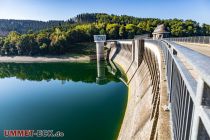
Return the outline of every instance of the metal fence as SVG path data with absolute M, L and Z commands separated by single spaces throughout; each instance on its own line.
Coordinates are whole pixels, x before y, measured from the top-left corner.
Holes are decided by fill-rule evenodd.
M 182 42 L 193 43 L 206 44 L 210 44 L 210 36 L 197 36 L 195 37 L 185 37 L 171 38 L 167 38 L 165 39 L 169 41 Z
M 147 39 L 151 38 L 150 34 L 144 34 L 140 35 L 135 35 L 134 39 Z
M 163 50 L 167 72 L 166 74 L 168 83 L 168 85 L 170 108 L 172 126 L 173 138 L 175 140 L 210 140 L 210 72 L 209 68 L 210 64 L 210 58 L 202 55 L 187 48 L 182 47 L 172 42 L 165 40 L 160 41 L 158 40 L 147 40 L 155 43 Z M 180 59 L 178 54 L 182 54 L 187 62 L 197 71 L 198 76 L 195 80 L 192 75 Z

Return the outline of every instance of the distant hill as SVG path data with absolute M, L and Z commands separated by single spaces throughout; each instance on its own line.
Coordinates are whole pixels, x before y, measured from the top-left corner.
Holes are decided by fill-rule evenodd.
M 157 20 L 157 18 L 141 18 L 125 15 L 115 15 L 111 14 L 111 15 L 104 13 L 81 13 L 83 14 L 78 14 L 75 18 L 71 19 L 78 23 L 92 23 L 94 22 L 99 23 L 97 22 L 104 23 L 109 23 L 126 24 L 137 24 L 142 21 L 153 20 Z
M 28 20 L 0 20 L 0 34 L 6 37 L 0 37 L 0 55 L 12 56 L 19 55 L 56 55 L 61 54 L 70 53 L 74 52 L 74 45 L 78 43 L 85 42 L 93 42 L 93 35 L 99 34 L 107 36 L 107 39 L 133 39 L 135 35 L 139 35 L 146 34 L 152 35 L 153 32 L 157 25 L 164 24 L 166 28 L 166 30 L 170 32 L 170 36 L 175 37 L 200 36 L 210 36 L 210 25 L 204 24 L 201 25 L 197 22 L 192 20 L 172 19 L 145 18 L 140 18 L 131 16 L 123 15 L 111 15 L 103 13 L 83 13 L 85 14 L 80 14 L 73 18 L 66 21 L 48 21 L 48 22 Z M 77 46 L 77 50 L 81 50 L 81 46 Z
M 64 24 L 68 22 L 70 22 L 70 20 L 68 21 L 49 21 L 45 22 L 43 21 L 27 20 L 18 20 L 8 19 L 10 20 L 4 19 L 0 19 L 0 35 L 2 36 L 6 36 L 9 32 L 14 31 L 15 31 L 22 34 L 24 33 L 28 33 L 30 31 L 34 32 L 58 26 L 62 26 Z
M 109 30 L 109 25 L 111 26 L 119 28 L 122 26 L 127 26 L 127 28 L 136 28 L 133 30 L 137 30 L 138 31 L 134 33 L 137 34 L 152 33 L 155 27 L 159 24 L 164 24 L 171 33 L 172 36 L 181 36 L 210 35 L 210 25 L 205 24 L 201 25 L 197 22 L 189 19 L 190 20 L 174 19 L 169 19 L 147 18 L 142 18 L 125 15 L 115 15 L 111 14 L 111 15 L 104 13 L 84 13 L 76 15 L 74 18 L 71 18 L 66 21 L 51 21 L 43 22 L 45 21 L 25 20 L 12 20 L 0 19 L 0 36 L 4 36 L 8 35 L 9 32 L 14 31 L 19 32 L 17 33 L 23 34 L 31 32 L 37 32 L 44 29 L 48 29 L 54 27 L 60 27 L 64 28 L 67 27 L 66 30 L 68 30 L 69 26 L 67 25 L 76 24 L 74 25 L 89 24 L 98 24 L 98 26 L 103 26 L 104 30 Z M 125 29 L 122 27 L 121 30 L 121 32 Z M 103 31 L 100 33 L 108 33 L 104 31 Z M 141 30 L 139 32 L 138 29 L 139 29 Z M 110 31 L 112 31 L 111 28 Z M 66 25 L 68 26 L 63 26 Z M 131 37 L 133 36 L 132 34 Z
M 145 21 L 150 19 L 148 18 L 138 18 L 130 16 L 124 15 L 120 16 L 114 15 L 109 15 L 105 13 L 82 13 L 84 14 L 79 14 L 73 18 L 68 19 L 70 20 L 65 21 L 53 20 L 45 22 L 44 21 L 28 20 L 24 20 L 4 19 L 0 19 L 0 36 L 5 36 L 9 34 L 9 32 L 14 31 L 19 32 L 17 33 L 24 34 L 30 32 L 30 31 L 35 32 L 45 29 L 48 29 L 54 27 L 62 26 L 68 24 L 76 23 L 80 24 L 87 23 L 98 23 L 96 22 L 105 23 L 110 23 L 127 24 L 131 23 L 132 24 L 137 24 L 141 21 Z

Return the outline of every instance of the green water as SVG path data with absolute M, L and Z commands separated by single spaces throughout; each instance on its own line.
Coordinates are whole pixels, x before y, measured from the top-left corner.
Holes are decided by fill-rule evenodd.
M 42 130 L 51 130 L 64 132 L 64 138 L 39 138 L 35 137 L 31 138 L 5 138 L 6 139 L 38 139 L 79 140 L 115 140 L 119 132 L 126 106 L 127 100 L 127 88 L 124 83 L 118 80 L 117 76 L 114 76 L 108 72 L 106 64 L 102 63 L 98 70 L 95 61 L 90 63 L 44 63 L 26 64 L 4 63 L 0 63 L 0 139 L 4 138 L 3 130 L 17 129 Z

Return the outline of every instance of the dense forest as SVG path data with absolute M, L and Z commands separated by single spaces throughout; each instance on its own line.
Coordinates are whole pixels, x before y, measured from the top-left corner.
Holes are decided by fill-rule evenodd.
M 164 24 L 169 32 L 170 30 L 171 36 L 175 37 L 188 36 L 205 36 L 210 35 L 210 25 L 205 24 L 201 25 L 197 22 L 192 20 L 170 19 L 163 20 L 155 18 L 138 18 L 130 16 L 123 15 L 119 16 L 115 15 L 110 15 L 102 13 L 97 13 L 89 14 L 87 13 L 78 15 L 74 18 L 70 19 L 67 21 L 58 21 L 53 23 L 49 22 L 42 23 L 44 25 L 38 24 L 33 24 L 32 25 L 33 21 L 22 21 L 21 25 L 25 25 L 19 27 L 18 24 L 8 24 L 7 26 L 0 21 L 0 25 L 9 29 L 8 31 L 12 31 L 5 37 L 0 37 L 0 55 L 37 55 L 54 54 L 58 54 L 71 53 L 71 44 L 82 42 L 89 42 L 93 41 L 93 34 L 106 34 L 108 39 L 123 39 L 132 38 L 136 35 L 147 34 L 151 34 L 156 26 L 160 24 Z M 28 24 L 25 23 L 28 22 Z

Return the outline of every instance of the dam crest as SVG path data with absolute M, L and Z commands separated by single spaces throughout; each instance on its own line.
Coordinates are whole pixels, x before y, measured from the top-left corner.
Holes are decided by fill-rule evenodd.
M 106 56 L 107 60 L 114 63 L 123 69 L 127 77 L 127 84 L 129 88 L 128 102 L 124 118 L 118 138 L 120 140 L 166 140 L 173 139 L 177 140 L 184 139 L 182 140 L 193 139 L 208 139 L 210 132 L 210 112 L 209 108 L 210 104 L 210 73 L 207 66 L 210 66 L 210 58 L 190 49 L 184 47 L 168 39 L 151 39 L 137 36 L 131 40 L 106 40 L 107 53 Z

